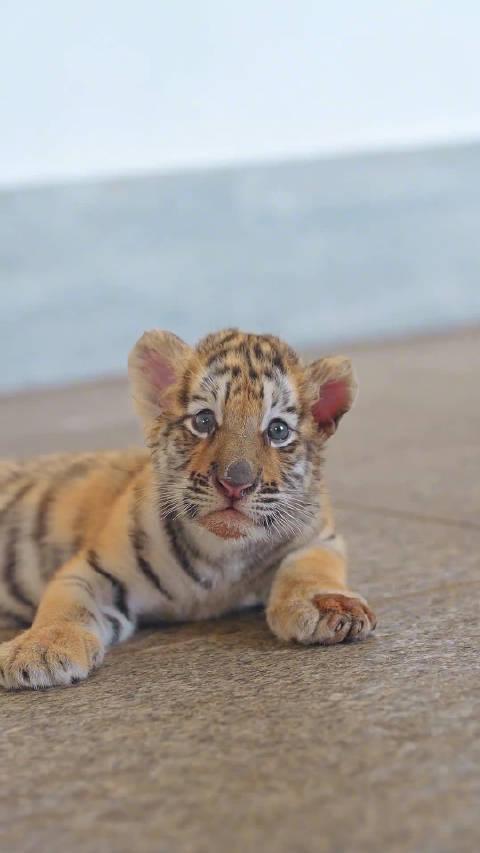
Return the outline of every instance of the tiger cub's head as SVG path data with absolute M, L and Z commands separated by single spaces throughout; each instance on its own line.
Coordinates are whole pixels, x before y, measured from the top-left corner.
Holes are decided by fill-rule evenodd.
M 199 526 L 224 539 L 292 538 L 314 523 L 318 513 L 323 444 L 353 403 L 356 387 L 350 362 L 346 357 L 325 357 L 305 366 L 292 349 L 274 336 L 242 333 L 234 328 L 208 335 L 193 349 L 171 333 L 155 330 L 144 333 L 130 355 L 129 364 L 134 402 L 141 417 L 153 459 L 161 513 Z

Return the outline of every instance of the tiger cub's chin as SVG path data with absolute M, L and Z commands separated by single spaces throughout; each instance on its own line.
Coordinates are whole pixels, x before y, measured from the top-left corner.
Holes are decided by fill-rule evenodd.
M 222 539 L 244 539 L 248 537 L 256 527 L 253 521 L 244 514 L 233 508 L 228 508 L 221 510 L 216 510 L 199 519 L 199 524 Z

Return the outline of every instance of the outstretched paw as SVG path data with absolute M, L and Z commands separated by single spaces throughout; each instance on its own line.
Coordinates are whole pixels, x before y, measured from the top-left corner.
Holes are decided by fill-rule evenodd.
M 320 641 L 328 644 L 347 641 L 360 641 L 366 638 L 376 628 L 376 617 L 362 598 L 352 597 L 336 593 L 334 594 L 321 594 L 314 597 L 313 602 L 319 613 L 319 623 L 317 630 L 324 638 Z
M 319 593 L 310 597 L 298 597 L 270 603 L 267 609 L 267 619 L 272 632 L 282 640 L 295 640 L 304 644 L 317 644 L 329 645 L 349 641 L 362 641 L 376 628 L 376 617 L 362 598 L 352 595 L 337 593 Z
M 90 671 L 100 664 L 103 658 L 104 650 L 102 645 L 95 635 L 81 626 L 66 622 L 50 626 L 40 627 L 33 627 L 12 640 L 0 645 L 0 684 L 8 689 L 31 688 L 36 689 L 59 685 L 68 685 L 87 677 Z

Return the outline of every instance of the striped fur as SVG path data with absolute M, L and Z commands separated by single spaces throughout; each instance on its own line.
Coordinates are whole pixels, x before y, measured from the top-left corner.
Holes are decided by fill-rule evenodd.
M 324 443 L 353 402 L 355 384 L 348 359 L 327 357 L 305 367 L 290 347 L 272 336 L 248 335 L 232 329 L 208 336 L 193 350 L 169 332 L 148 332 L 140 340 L 130 356 L 132 395 L 144 426 L 147 450 L 44 457 L 23 463 L 0 463 L 0 619 L 18 626 L 33 623 L 23 634 L 0 646 L 0 680 L 8 688 L 64 685 L 85 677 L 102 660 L 106 648 L 129 637 L 140 621 L 204 619 L 254 604 L 267 604 L 267 621 L 279 639 L 326 643 L 365 637 L 376 623 L 364 600 L 346 590 L 343 544 L 335 532 L 322 472 Z M 250 482 L 231 487 L 229 471 L 251 471 Z M 272 422 L 280 423 L 281 440 L 272 434 Z

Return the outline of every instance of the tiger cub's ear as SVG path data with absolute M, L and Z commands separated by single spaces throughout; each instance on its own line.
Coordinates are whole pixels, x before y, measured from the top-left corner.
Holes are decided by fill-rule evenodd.
M 173 333 L 157 330 L 152 330 L 144 333 L 131 352 L 128 360 L 131 389 L 135 408 L 147 427 L 164 410 L 166 393 L 180 378 L 192 353 L 191 348 Z
M 306 369 L 307 382 L 312 400 L 311 412 L 320 432 L 324 433 L 327 437 L 334 433 L 341 418 L 352 406 L 357 392 L 357 384 L 350 359 L 344 356 L 322 358 L 308 365 Z

